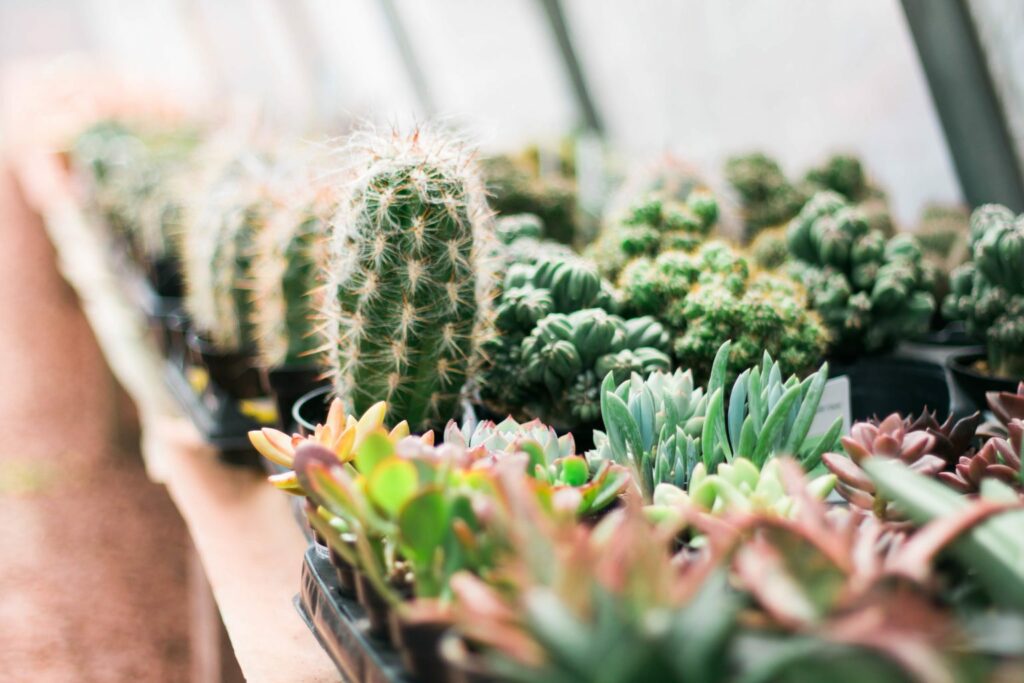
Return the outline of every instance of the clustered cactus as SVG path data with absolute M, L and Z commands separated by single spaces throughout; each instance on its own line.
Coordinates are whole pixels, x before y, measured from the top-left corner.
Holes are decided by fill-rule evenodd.
M 257 331 L 257 343 L 263 364 L 270 368 L 314 364 L 315 355 L 322 343 L 319 335 L 318 302 L 325 292 L 321 278 L 328 242 L 328 228 L 335 203 L 329 188 L 314 188 L 313 196 L 304 202 L 276 202 L 268 215 L 266 228 L 259 235 L 252 268 L 254 276 L 253 291 L 255 302 L 254 319 Z
M 790 223 L 787 232 L 789 250 L 796 260 L 789 265 L 792 275 L 806 286 L 811 303 L 831 332 L 832 350 L 840 355 L 882 351 L 902 340 L 912 338 L 927 331 L 935 305 L 919 245 L 911 235 L 901 234 L 887 241 L 880 230 L 871 229 L 863 214 L 835 192 L 821 192 L 813 197 Z
M 652 317 L 625 319 L 613 313 L 618 307 L 609 285 L 589 262 L 574 258 L 543 258 L 532 264 L 517 264 L 508 269 L 495 309 L 495 335 L 483 345 L 485 360 L 479 379 L 481 397 L 491 410 L 542 419 L 564 428 L 595 422 L 599 415 L 599 389 L 601 380 L 609 372 L 622 379 L 632 372 L 648 373 L 654 370 L 667 370 L 670 364 L 668 334 Z
M 949 318 L 966 320 L 969 332 L 985 340 L 988 357 L 988 370 L 993 375 L 1011 378 L 1024 377 L 1024 215 L 1015 217 L 1012 211 L 999 205 L 986 205 L 977 209 L 971 216 L 969 241 L 971 260 L 954 271 L 950 283 L 951 292 L 943 303 L 943 312 Z
M 186 284 L 185 305 L 197 330 L 208 337 L 211 343 L 222 352 L 252 353 L 256 351 L 258 334 L 255 322 L 253 292 L 254 274 L 253 269 L 259 236 L 265 226 L 269 208 L 267 188 L 270 168 L 266 160 L 257 154 L 243 152 L 223 167 L 193 207 L 184 238 L 184 272 Z
M 764 229 L 784 224 L 797 214 L 808 198 L 802 189 L 789 182 L 778 163 L 763 153 L 755 152 L 728 159 L 725 166 L 726 179 L 739 196 L 744 222 L 744 241 L 749 242 Z
M 484 159 L 482 166 L 492 208 L 500 215 L 509 215 L 525 213 L 534 214 L 540 219 L 543 230 L 542 236 L 563 244 L 573 244 L 579 239 L 581 219 L 576 204 L 577 199 L 574 179 L 566 173 L 541 172 L 539 162 L 505 155 Z
M 816 315 L 808 311 L 803 288 L 789 280 L 764 273 L 753 273 L 744 257 L 723 242 L 710 241 L 693 253 L 667 251 L 652 259 L 644 258 L 634 261 L 623 271 L 620 280 L 625 310 L 634 315 L 650 315 L 662 322 L 673 336 L 673 355 L 680 366 L 691 369 L 699 380 L 707 378 L 717 351 L 723 340 L 732 339 L 730 366 L 745 367 L 755 364 L 766 350 L 776 357 L 786 373 L 803 372 L 820 361 L 826 346 L 826 332 Z
M 325 321 L 329 358 L 337 394 L 347 398 L 357 413 L 382 399 L 416 428 L 441 423 L 457 413 L 463 386 L 470 376 L 488 309 L 491 286 L 486 256 L 492 228 L 482 186 L 468 149 L 456 142 L 419 131 L 407 136 L 396 133 L 390 137 L 356 136 L 347 150 L 355 176 L 348 184 L 335 216 L 326 272 L 326 292 L 321 313 Z
M 604 275 L 614 278 L 631 260 L 641 257 L 651 257 L 668 250 L 693 251 L 708 235 L 718 220 L 718 202 L 707 190 L 694 189 L 684 201 L 669 199 L 653 194 L 631 204 L 617 222 L 605 228 L 589 252 Z

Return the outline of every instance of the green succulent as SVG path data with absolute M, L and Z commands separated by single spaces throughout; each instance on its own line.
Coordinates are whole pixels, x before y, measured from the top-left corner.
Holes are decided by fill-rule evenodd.
M 650 503 L 657 485 L 664 483 L 687 489 L 698 465 L 702 463 L 705 472 L 717 470 L 719 465 L 743 457 L 759 469 L 777 454 L 792 454 L 808 470 L 818 467 L 822 453 L 836 445 L 843 422 L 838 418 L 825 433 L 811 438 L 809 432 L 828 378 L 828 364 L 802 381 L 791 375 L 785 382 L 779 365 L 765 352 L 761 365 L 740 372 L 726 398 L 730 341 L 718 349 L 706 391 L 695 387 L 689 371 L 669 377 L 656 372 L 646 379 L 636 375 L 618 385 L 610 374 L 602 384 L 601 411 L 606 432 L 595 432 L 595 449 L 587 455 L 594 462 L 609 460 L 632 468 L 646 500 Z
M 748 250 L 752 262 L 762 269 L 772 271 L 781 269 L 787 262 L 789 258 L 789 253 L 786 235 L 786 228 L 782 226 L 777 226 L 760 231 L 750 244 Z
M 499 215 L 532 214 L 538 217 L 542 231 L 542 236 L 564 244 L 573 244 L 580 232 L 581 221 L 577 205 L 575 181 L 570 176 L 554 173 L 540 173 L 535 166 L 510 156 L 497 156 L 484 159 L 482 166 L 491 206 Z
M 359 172 L 356 180 L 346 186 L 334 223 L 326 268 L 327 285 L 321 312 L 327 338 L 327 365 L 333 373 L 335 390 L 359 413 L 378 401 L 386 400 L 391 411 L 406 418 L 414 429 L 442 423 L 455 414 L 466 379 L 471 375 L 488 309 L 490 275 L 481 256 L 490 252 L 491 229 L 484 194 L 466 148 L 440 135 L 418 130 L 410 135 L 358 136 L 350 146 L 351 163 Z
M 756 152 L 727 159 L 725 167 L 726 179 L 739 195 L 744 221 L 744 242 L 750 242 L 764 229 L 784 224 L 797 214 L 808 198 L 803 190 L 790 183 L 776 161 L 762 153 Z
M 999 205 L 986 205 L 975 210 L 970 219 L 970 240 L 971 261 L 955 269 L 950 278 L 950 292 L 943 304 L 943 312 L 948 318 L 966 320 L 969 332 L 986 340 L 989 371 L 995 375 L 1013 378 L 1024 377 L 1024 215 L 1015 217 L 1012 211 Z
M 821 166 L 810 169 L 805 176 L 805 183 L 811 188 L 808 197 L 818 191 L 830 191 L 840 194 L 850 202 L 857 203 L 870 198 L 880 196 L 881 192 L 871 185 L 859 158 L 848 154 L 837 154 L 828 158 Z
M 718 216 L 718 203 L 712 194 L 705 190 L 692 190 L 684 202 L 676 200 L 664 199 L 657 195 L 651 195 L 627 208 L 619 220 L 605 228 L 589 252 L 603 274 L 614 278 L 631 260 L 641 257 L 650 257 L 669 250 L 691 251 L 702 243 L 717 222 Z
M 905 234 L 886 240 L 880 231 L 871 229 L 861 212 L 834 192 L 823 192 L 814 196 L 791 222 L 787 230 L 788 247 L 795 259 L 789 266 L 791 275 L 805 286 L 812 305 L 830 330 L 832 350 L 844 355 L 885 350 L 901 340 L 915 337 L 927 330 L 934 308 L 932 289 L 919 245 L 912 236 Z
M 653 259 L 637 259 L 624 270 L 619 282 L 622 289 L 624 310 L 635 315 L 650 315 L 661 321 L 673 335 L 673 354 L 679 365 L 693 370 L 695 377 L 702 380 L 708 377 L 715 355 L 723 340 L 732 339 L 730 366 L 741 367 L 756 363 L 765 351 L 777 356 L 786 372 L 800 372 L 815 366 L 825 350 L 827 335 L 816 315 L 807 310 L 805 295 L 800 287 L 789 281 L 766 273 L 752 273 L 746 259 L 727 244 L 713 241 L 705 244 L 693 253 L 667 251 Z

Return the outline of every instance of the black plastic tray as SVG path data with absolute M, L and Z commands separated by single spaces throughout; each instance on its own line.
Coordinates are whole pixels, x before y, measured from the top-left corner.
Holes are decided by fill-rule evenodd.
M 218 450 L 220 459 L 231 464 L 258 467 L 264 467 L 261 463 L 263 459 L 252 446 L 247 432 L 264 426 L 239 412 L 236 403 L 211 384 L 201 394 L 195 391 L 185 375 L 186 370 L 180 363 L 170 360 L 165 365 L 165 380 L 174 397 L 206 442 Z
M 367 632 L 368 624 L 365 613 L 358 603 L 340 592 L 334 568 L 314 545 L 306 551 L 301 578 L 301 591 L 294 601 L 296 608 L 320 644 L 330 657 L 346 680 L 355 683 L 411 683 L 415 680 L 407 674 L 397 653 L 387 644 L 370 637 Z

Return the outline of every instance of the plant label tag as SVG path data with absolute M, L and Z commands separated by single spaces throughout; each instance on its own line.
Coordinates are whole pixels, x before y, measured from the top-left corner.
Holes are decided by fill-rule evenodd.
M 838 416 L 842 418 L 842 434 L 848 433 L 852 424 L 851 413 L 850 381 L 848 376 L 842 375 L 828 380 L 825 385 L 820 403 L 809 431 L 809 436 L 819 436 L 825 433 Z

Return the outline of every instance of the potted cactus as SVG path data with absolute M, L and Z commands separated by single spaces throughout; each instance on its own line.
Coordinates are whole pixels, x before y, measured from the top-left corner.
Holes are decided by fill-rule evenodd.
M 358 413 L 382 399 L 416 429 L 442 425 L 458 412 L 466 380 L 472 376 L 487 319 L 493 279 L 483 256 L 491 252 L 492 226 L 482 184 L 468 147 L 443 135 L 419 129 L 410 134 L 355 134 L 345 150 L 351 176 L 342 189 L 326 262 L 326 295 L 322 298 L 319 312 L 324 322 L 326 362 L 336 394 Z
M 984 352 L 973 351 L 952 355 L 947 362 L 957 386 L 978 406 L 984 406 L 986 391 L 1011 391 L 1024 376 L 1024 216 L 1015 216 L 1008 208 L 996 205 L 986 205 L 975 210 L 971 216 L 969 241 L 971 260 L 953 271 L 950 283 L 951 291 L 943 303 L 943 313 L 952 320 L 965 320 L 968 332 L 985 342 Z
M 243 153 L 219 170 L 218 176 L 207 189 L 194 215 L 190 217 L 184 240 L 184 270 L 186 281 L 185 305 L 194 325 L 189 344 L 205 365 L 212 381 L 234 399 L 249 399 L 263 395 L 265 391 L 255 360 L 257 339 L 252 292 L 254 278 L 253 267 L 258 237 L 265 225 L 268 208 L 265 186 L 268 169 L 265 161 L 255 154 Z
M 323 372 L 319 351 L 322 344 L 319 332 L 318 301 L 325 293 L 322 277 L 328 242 L 328 231 L 335 202 L 330 188 L 310 183 L 303 188 L 292 189 L 270 209 L 265 230 L 259 233 L 252 267 L 254 305 L 253 318 L 256 330 L 256 342 L 261 368 L 267 371 L 266 383 L 276 400 L 279 422 L 283 427 L 291 424 L 293 404 L 316 387 Z
M 743 242 L 750 243 L 764 230 L 783 225 L 796 215 L 807 199 L 804 189 L 789 182 L 776 160 L 759 151 L 729 158 L 725 166 L 725 179 L 738 195 L 744 224 Z

